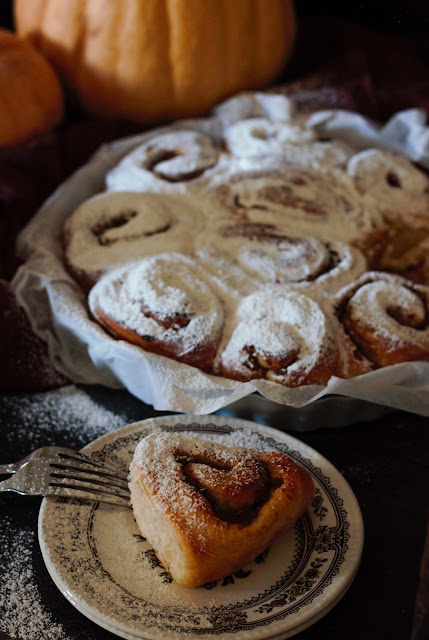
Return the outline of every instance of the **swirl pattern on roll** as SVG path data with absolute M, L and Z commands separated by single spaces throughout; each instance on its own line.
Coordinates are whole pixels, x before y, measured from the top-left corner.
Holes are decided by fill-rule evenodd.
M 309 472 L 280 451 L 262 451 L 241 447 L 231 447 L 174 432 L 151 433 L 137 445 L 130 468 L 130 491 L 134 516 L 143 536 L 150 542 L 158 557 L 177 583 L 190 587 L 214 581 L 236 571 L 267 548 L 279 533 L 294 524 L 310 503 L 314 495 L 314 483 Z
M 325 384 L 331 375 L 339 374 L 341 368 L 341 360 L 332 325 L 328 316 L 317 302 L 302 293 L 281 288 L 273 288 L 260 291 L 245 298 L 239 306 L 229 339 L 215 362 L 215 371 L 223 375 L 243 381 L 262 378 L 275 381 L 290 387 L 312 384 Z
M 220 152 L 212 138 L 196 131 L 182 129 L 175 131 L 156 134 L 125 156 L 118 165 L 109 171 L 106 177 L 107 188 L 114 191 L 121 190 L 173 192 L 184 191 L 186 185 L 198 180 L 208 170 L 212 168 L 217 164 Z
M 224 316 L 220 301 L 205 281 L 200 278 L 194 261 L 179 254 L 170 253 L 150 257 L 114 270 L 104 275 L 90 292 L 89 303 L 93 315 L 113 336 L 124 339 L 149 351 L 164 355 L 205 370 L 210 370 L 221 336 Z
M 273 225 L 244 222 L 225 226 L 218 230 L 223 250 L 233 255 L 238 265 L 253 278 L 263 283 L 282 284 L 294 284 L 298 286 L 312 286 L 331 293 L 339 289 L 352 279 L 357 277 L 366 270 L 366 260 L 360 251 L 343 243 L 327 241 L 313 237 L 298 237 L 284 235 Z
M 184 196 L 173 197 L 163 194 L 147 194 L 132 192 L 102 193 L 86 201 L 68 218 L 65 228 L 65 257 L 69 270 L 85 290 L 89 290 L 104 272 L 117 265 L 138 259 L 143 256 L 168 251 L 190 251 L 193 246 L 193 237 L 191 231 L 195 232 L 198 227 L 198 221 L 192 213 L 192 207 Z
M 280 154 L 282 150 L 292 145 L 298 146 L 307 142 L 312 142 L 316 139 L 316 135 L 311 129 L 307 129 L 291 122 L 275 121 L 268 118 L 250 118 L 235 123 L 226 128 L 224 135 L 228 150 L 233 154 L 241 157 L 261 155 L 267 155 Z
M 301 125 L 283 121 L 274 121 L 267 118 L 250 118 L 234 123 L 225 129 L 224 137 L 227 149 L 234 155 L 243 158 L 277 156 L 277 163 L 291 164 L 323 171 L 327 171 L 337 168 L 345 168 L 348 161 L 354 152 L 353 148 L 341 141 L 318 141 L 314 131 Z
M 429 360 L 429 287 L 417 285 L 404 278 L 379 272 L 369 272 L 340 292 L 339 317 L 352 339 L 364 355 L 378 367 L 416 360 Z
M 388 220 L 396 220 L 406 215 L 409 222 L 419 223 L 424 222 L 429 226 L 429 177 L 400 155 L 388 151 L 377 149 L 369 149 L 353 155 L 348 164 L 348 172 L 353 178 L 358 191 L 369 199 L 372 206 L 378 208 Z
M 282 233 L 289 235 L 291 227 L 299 229 L 299 235 L 306 235 L 344 242 L 352 242 L 372 234 L 384 225 L 380 214 L 365 207 L 350 178 L 338 173 L 330 173 L 328 181 L 324 173 L 286 164 L 281 170 L 271 170 L 237 172 L 232 175 L 229 182 L 213 189 L 212 196 L 223 209 L 237 222 L 273 225 Z
M 160 501 L 170 502 L 172 491 L 163 489 L 164 483 L 180 485 L 185 498 L 197 503 L 200 510 L 208 515 L 212 512 L 217 518 L 226 522 L 246 524 L 250 522 L 257 514 L 258 509 L 268 500 L 272 481 L 265 466 L 249 451 L 243 448 L 223 446 L 191 438 L 181 434 L 170 433 L 157 435 L 144 445 L 145 457 L 161 457 L 151 468 L 146 459 L 147 479 L 158 493 Z M 189 515 L 189 510 L 180 505 L 180 511 Z M 144 455 L 140 450 L 136 455 Z

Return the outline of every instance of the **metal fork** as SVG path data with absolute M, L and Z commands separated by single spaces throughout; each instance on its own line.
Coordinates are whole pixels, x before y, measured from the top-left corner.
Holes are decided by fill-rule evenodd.
M 54 461 L 55 457 L 59 460 L 71 459 L 75 460 L 86 461 L 95 465 L 103 467 L 108 467 L 126 478 L 127 474 L 123 472 L 118 472 L 118 470 L 105 463 L 101 463 L 97 459 L 74 450 L 70 448 L 57 446 L 44 446 L 35 450 L 20 460 L 16 462 L 5 464 L 0 464 L 0 474 L 11 474 L 17 472 L 27 461 L 35 459 L 46 459 Z
M 52 495 L 83 498 L 125 506 L 129 505 L 129 493 L 127 481 L 127 474 L 84 454 L 63 447 L 45 447 L 34 452 L 18 463 L 14 464 L 14 475 L 0 483 L 0 491 L 14 491 L 23 495 Z M 3 469 L 8 468 L 10 473 L 11 465 L 4 465 L 1 469 L 0 473 L 4 473 Z

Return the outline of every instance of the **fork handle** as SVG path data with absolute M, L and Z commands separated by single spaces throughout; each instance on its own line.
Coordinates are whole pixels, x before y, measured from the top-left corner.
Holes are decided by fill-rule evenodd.
M 3 474 L 11 474 L 16 472 L 17 468 L 16 463 L 10 463 L 6 464 L 0 465 L 0 475 Z
M 13 491 L 15 490 L 13 486 L 13 476 L 1 481 L 0 482 L 0 492 L 9 491 Z

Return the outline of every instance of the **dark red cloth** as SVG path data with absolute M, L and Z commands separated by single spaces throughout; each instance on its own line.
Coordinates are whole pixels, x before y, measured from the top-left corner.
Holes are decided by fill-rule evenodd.
M 306 81 L 331 93 L 331 99 L 337 94 L 340 107 L 358 111 L 365 115 L 381 122 L 385 121 L 395 112 L 406 108 L 419 107 L 429 112 L 429 39 L 422 36 L 408 36 L 371 31 L 345 20 L 319 17 L 306 19 L 299 27 L 295 51 L 284 78 L 289 81 Z
M 86 161 L 102 143 L 141 131 L 141 126 L 121 121 L 77 120 L 75 116 L 54 132 L 39 136 L 15 147 L 0 149 L 0 280 L 0 347 L 0 387 L 26 390 L 50 388 L 63 383 L 64 379 L 53 371 L 47 360 L 45 345 L 31 334 L 30 326 L 17 306 L 12 291 L 6 282 L 11 278 L 18 265 L 15 249 L 16 235 L 42 203 L 65 178 Z M 317 107 L 337 107 L 357 111 L 382 122 L 398 110 L 414 107 L 424 108 L 429 114 L 429 44 L 422 38 L 372 32 L 344 20 L 317 17 L 303 20 L 299 27 L 294 56 L 280 80 L 288 90 L 305 89 L 309 101 Z
M 10 285 L 4 281 L 0 281 L 0 389 L 10 390 L 42 391 L 62 385 L 67 381 L 65 377 L 58 373 L 53 367 L 48 357 L 45 343 L 32 332 L 29 321 L 24 312 L 18 305 Z

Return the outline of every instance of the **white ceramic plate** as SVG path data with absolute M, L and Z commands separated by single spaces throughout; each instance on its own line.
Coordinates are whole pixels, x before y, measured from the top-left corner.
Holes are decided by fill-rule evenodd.
M 201 638 L 218 637 L 240 640 L 277 639 L 290 637 L 317 621 L 336 604 L 350 586 L 359 565 L 363 543 L 363 526 L 361 512 L 353 492 L 342 476 L 329 462 L 308 446 L 284 433 L 251 422 L 219 416 L 188 416 L 175 415 L 131 424 L 94 441 L 83 451 L 127 468 L 137 442 L 154 429 L 182 431 L 227 444 L 282 451 L 309 470 L 315 480 L 316 494 L 310 508 L 297 523 L 265 552 L 233 575 L 200 588 L 185 588 L 174 583 L 138 530 L 131 509 L 66 498 L 48 498 L 43 501 L 39 519 L 39 539 L 46 566 L 58 588 L 77 609 L 94 622 L 123 638 L 177 640 L 194 636 Z

